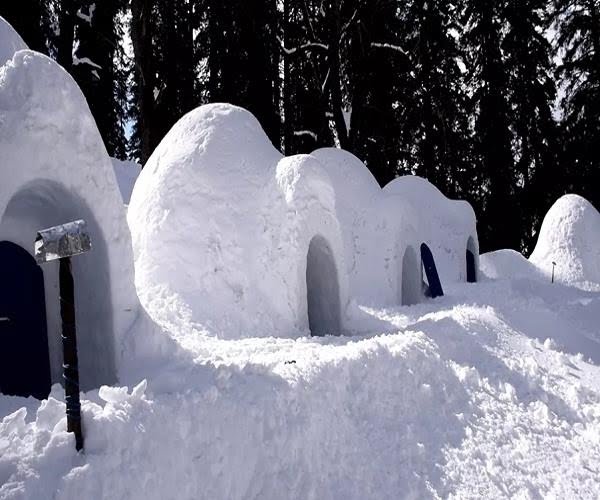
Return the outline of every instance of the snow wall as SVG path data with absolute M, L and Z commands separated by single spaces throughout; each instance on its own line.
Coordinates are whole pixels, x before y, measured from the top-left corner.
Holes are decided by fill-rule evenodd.
M 136 283 L 140 299 L 153 319 L 163 325 L 190 325 L 223 338 L 307 335 L 311 326 L 312 334 L 339 334 L 344 328 L 347 292 L 342 233 L 335 211 L 335 196 L 331 181 L 317 159 L 309 155 L 283 157 L 272 145 L 256 119 L 248 111 L 226 104 L 212 104 L 199 107 L 183 117 L 165 137 L 150 158 L 135 184 L 128 211 L 136 264 Z M 309 316 L 318 324 L 310 324 Z
M 90 252 L 72 259 L 75 284 L 81 386 L 84 390 L 117 381 L 121 358 L 127 342 L 127 333 L 138 312 L 138 303 L 134 287 L 132 248 L 123 205 L 110 160 L 84 97 L 75 82 L 65 70 L 46 56 L 27 50 L 21 50 L 0 69 L 0 195 L 0 241 L 12 241 L 32 254 L 37 230 L 77 219 L 86 219 L 94 248 Z M 62 360 L 58 290 L 58 265 L 56 261 L 43 265 L 52 382 L 60 381 Z
M 551 207 L 543 221 L 536 246 L 529 260 L 547 276 L 551 276 L 552 270 L 552 262 L 556 262 L 555 275 L 555 280 L 568 284 L 587 282 L 600 283 L 600 214 L 593 205 L 581 196 L 570 194 L 562 197 Z
M 7 61 L 11 59 L 16 52 L 28 48 L 22 38 L 4 18 L 0 16 L 0 66 L 4 65 Z

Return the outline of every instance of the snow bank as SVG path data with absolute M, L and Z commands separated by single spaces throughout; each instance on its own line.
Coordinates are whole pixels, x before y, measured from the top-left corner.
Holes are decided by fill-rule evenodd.
M 330 180 L 315 158 L 307 155 L 284 158 L 271 144 L 256 119 L 246 110 L 225 104 L 213 104 L 200 107 L 184 116 L 165 137 L 146 164 L 134 188 L 128 213 L 136 261 L 136 283 L 140 297 L 152 317 L 164 325 L 195 324 L 223 338 L 278 335 L 295 336 L 309 333 L 309 305 L 327 304 L 338 308 L 328 320 L 343 322 L 347 293 L 341 233 L 335 213 L 335 199 Z M 325 310 L 316 310 L 317 318 L 326 319 Z M 315 287 L 307 289 L 307 280 Z
M 20 36 L 8 22 L 4 18 L 0 16 L 0 66 L 1 66 L 11 59 L 17 51 L 27 49 L 27 46 Z
M 403 176 L 395 179 L 383 188 L 386 194 L 393 194 L 412 205 L 414 215 L 413 223 L 422 241 L 428 245 L 434 257 L 442 284 L 447 283 L 466 281 L 467 275 L 466 252 L 471 251 L 475 257 L 475 269 L 479 269 L 479 246 L 476 228 L 476 219 L 474 211 L 468 202 L 460 200 L 449 200 L 434 186 L 426 180 L 417 176 Z
M 531 262 L 520 253 L 511 249 L 504 249 L 487 253 L 480 256 L 480 271 L 487 277 L 491 279 L 515 279 L 519 278 L 540 279 L 543 275 Z
M 543 221 L 536 246 L 529 260 L 539 268 L 545 275 L 550 276 L 552 271 L 552 262 L 556 262 L 555 275 L 556 280 L 570 284 L 585 282 L 600 283 L 600 214 L 593 205 L 583 198 L 577 195 L 570 194 L 562 197 L 551 207 Z
M 111 160 L 119 189 L 125 205 L 128 205 L 130 200 L 134 185 L 141 170 L 141 166 L 134 161 L 125 161 L 114 158 L 111 157 Z
M 32 254 L 36 230 L 82 218 L 87 221 L 92 240 L 93 250 L 72 260 L 75 277 L 81 382 L 84 389 L 116 381 L 123 351 L 127 342 L 127 333 L 137 314 L 137 300 L 133 283 L 133 262 L 131 244 L 122 203 L 109 157 L 82 93 L 67 72 L 49 58 L 24 49 L 0 69 L 0 152 L 0 239 L 14 242 Z M 58 263 L 54 262 L 43 265 L 52 380 L 59 381 L 62 363 L 58 293 Z

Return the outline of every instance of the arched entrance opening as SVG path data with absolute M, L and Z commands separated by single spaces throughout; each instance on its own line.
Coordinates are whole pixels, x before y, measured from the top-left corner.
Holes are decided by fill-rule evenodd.
M 477 276 L 476 255 L 477 251 L 475 243 L 473 237 L 469 237 L 467 244 L 466 253 L 466 272 L 467 282 L 472 283 L 477 282 Z
M 340 297 L 337 266 L 330 245 L 324 237 L 318 235 L 313 237 L 309 245 L 307 257 L 306 278 L 308 319 L 310 331 L 312 336 L 341 335 L 341 318 Z
M 81 389 L 86 391 L 104 384 L 116 383 L 116 372 L 112 297 L 110 281 L 110 268 L 107 248 L 102 231 L 93 213 L 83 199 L 60 184 L 52 181 L 41 180 L 24 187 L 11 198 L 0 220 L 0 237 L 33 252 L 36 231 L 78 219 L 85 219 L 93 243 L 91 252 L 73 258 L 72 267 L 75 286 L 75 297 L 78 351 Z M 45 294 L 46 318 L 51 379 L 53 383 L 62 382 L 62 356 L 61 335 L 62 327 L 60 315 L 58 261 L 43 264 L 43 290 Z
M 412 246 L 408 246 L 405 251 L 402 262 L 401 285 L 401 301 L 402 305 L 413 305 L 419 303 L 422 297 L 421 282 L 422 282 L 421 267 L 419 264 L 415 250 Z
M 439 276 L 433 255 L 429 247 L 423 242 L 420 247 L 422 264 L 427 281 L 425 288 L 425 295 L 429 297 L 434 298 L 445 295 L 440 281 Z
M 32 396 L 42 400 L 50 393 L 51 381 L 43 272 L 29 253 L 18 245 L 8 241 L 0 241 L 0 392 L 4 394 L 26 397 Z

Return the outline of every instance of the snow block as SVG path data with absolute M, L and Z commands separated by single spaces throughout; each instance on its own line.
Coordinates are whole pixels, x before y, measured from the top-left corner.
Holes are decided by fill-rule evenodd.
M 331 180 L 316 158 L 307 154 L 285 158 L 273 147 L 257 120 L 246 110 L 227 104 L 212 104 L 199 107 L 180 119 L 157 147 L 136 182 L 128 210 L 128 219 L 132 234 L 136 268 L 136 283 L 140 299 L 153 319 L 165 326 L 194 325 L 219 338 L 279 336 L 291 337 L 309 334 L 309 304 L 324 303 L 340 309 L 331 315 L 315 310 L 318 318 L 330 318 L 331 322 L 317 333 L 339 333 L 343 328 L 348 289 L 341 231 L 335 208 L 335 194 Z M 340 331 L 331 331 L 336 322 L 340 322 Z
M 562 197 L 551 207 L 543 221 L 536 246 L 529 259 L 545 276 L 550 277 L 552 272 L 552 262 L 556 262 L 555 273 L 555 279 L 566 284 L 573 284 L 585 282 L 600 283 L 600 215 L 594 206 L 583 197 L 574 194 L 570 194 Z
M 129 329 L 137 315 L 138 303 L 133 282 L 133 254 L 122 201 L 110 160 L 83 94 L 67 72 L 46 56 L 27 50 L 21 50 L 0 69 L 0 152 L 0 240 L 15 243 L 33 255 L 36 231 L 77 219 L 86 219 L 93 246 L 91 252 L 72 258 L 75 284 L 81 388 L 85 390 L 117 381 Z M 52 382 L 60 381 L 62 368 L 61 329 L 58 295 L 58 262 L 43 264 L 44 284 Z

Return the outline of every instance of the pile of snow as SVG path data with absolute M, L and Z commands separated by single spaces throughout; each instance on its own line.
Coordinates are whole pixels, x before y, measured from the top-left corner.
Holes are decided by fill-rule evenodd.
M 27 49 L 27 46 L 20 36 L 4 18 L 0 16 L 0 67 L 9 60 L 10 60 L 17 51 Z
M 487 277 L 491 279 L 513 279 L 520 278 L 539 279 L 544 277 L 537 267 L 520 253 L 511 249 L 505 249 L 487 253 L 480 256 L 480 271 Z
M 331 333 L 340 333 L 346 308 L 347 289 L 341 232 L 335 212 L 335 198 L 330 179 L 313 156 L 302 155 L 285 158 L 272 146 L 257 120 L 248 111 L 226 104 L 213 104 L 200 107 L 184 116 L 165 137 L 146 164 L 135 185 L 128 212 L 136 262 L 136 283 L 141 300 L 152 317 L 162 325 L 197 324 L 212 334 L 225 338 L 278 335 L 293 336 L 309 334 L 309 315 L 307 309 L 312 307 L 317 321 L 324 321 Z
M 124 204 L 128 206 L 134 186 L 142 167 L 134 161 L 126 160 L 126 161 L 115 158 L 111 158 L 112 163 L 118 185 Z
M 49 400 L 15 412 L 4 416 L 0 428 L 0 498 L 113 499 L 213 498 L 217 499 L 284 498 L 596 498 L 600 496 L 600 402 L 599 295 L 551 283 L 531 287 L 525 282 L 505 280 L 455 286 L 446 297 L 413 307 L 372 311 L 373 325 L 396 325 L 394 333 L 367 338 L 251 339 L 206 342 L 198 336 L 195 348 L 201 357 L 174 367 L 172 357 L 142 368 L 121 381 L 129 387 L 107 387 L 87 393 L 82 405 L 86 441 L 84 455 L 75 454 L 73 435 L 66 433 L 62 391 L 56 386 Z
M 562 197 L 551 207 L 543 221 L 536 246 L 529 259 L 534 264 L 547 276 L 551 276 L 552 268 L 552 262 L 556 262 L 555 273 L 556 281 L 572 284 L 586 282 L 600 283 L 600 214 L 593 205 L 583 198 L 577 195 L 570 194 Z
M 124 209 L 110 160 L 84 97 L 71 76 L 50 58 L 28 50 L 18 51 L 0 70 L 0 241 L 6 240 L 15 243 L 31 253 L 37 230 L 79 219 L 85 219 L 92 239 L 93 251 L 72 259 L 76 288 L 77 320 L 80 331 L 79 348 L 82 387 L 86 389 L 116 381 L 129 329 L 137 314 L 137 299 L 133 283 L 133 257 Z M 52 381 L 60 380 L 62 366 L 58 288 L 58 262 L 44 264 L 44 273 Z

